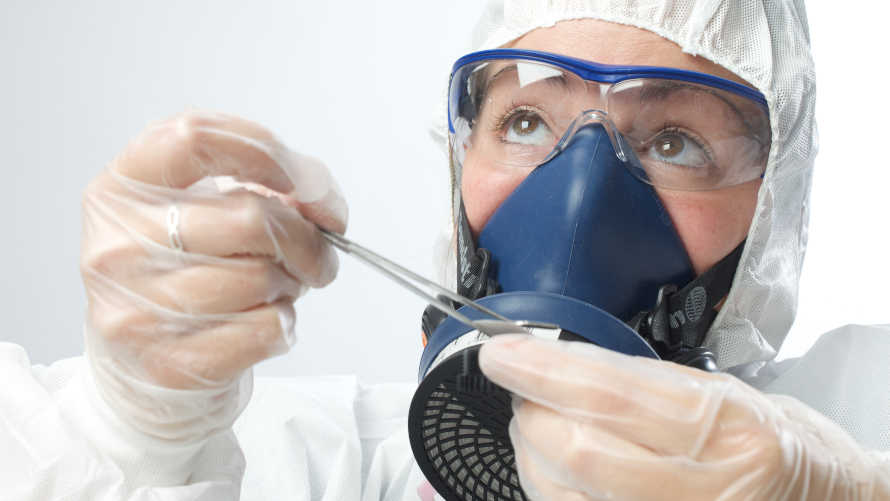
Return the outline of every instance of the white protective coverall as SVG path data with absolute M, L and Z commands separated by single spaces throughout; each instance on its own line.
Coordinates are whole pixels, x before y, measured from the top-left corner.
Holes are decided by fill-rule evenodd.
M 0 342 L 0 499 L 154 499 L 165 500 L 242 499 L 417 499 L 422 477 L 411 452 L 405 426 L 412 385 L 361 386 L 354 378 L 256 379 L 251 401 L 233 427 L 205 440 L 178 446 L 144 435 L 119 417 L 98 393 L 87 358 L 68 359 L 49 366 L 31 366 L 23 349 Z M 642 27 L 680 45 L 685 52 L 705 57 L 752 83 L 768 98 L 774 143 L 747 244 L 730 294 L 704 344 L 717 354 L 719 366 L 767 393 L 782 393 L 796 398 L 835 421 L 864 448 L 890 452 L 890 363 L 890 326 L 847 326 L 823 335 L 803 359 L 773 362 L 795 317 L 800 272 L 806 247 L 811 175 L 818 142 L 814 118 L 815 78 L 805 10 L 802 0 L 560 0 L 494 0 L 489 3 L 471 38 L 468 51 L 497 48 L 536 28 L 550 26 L 562 20 L 591 18 Z M 453 250 L 450 221 L 437 254 L 437 279 L 453 288 Z M 447 151 L 444 102 L 432 119 L 431 135 Z M 250 393 L 249 383 L 236 399 Z

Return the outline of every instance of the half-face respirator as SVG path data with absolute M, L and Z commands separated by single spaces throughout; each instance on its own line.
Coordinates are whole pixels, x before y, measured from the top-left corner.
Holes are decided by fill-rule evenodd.
M 459 146 L 483 160 L 512 165 L 535 161 L 541 162 L 498 207 L 474 242 L 462 206 L 458 210 L 456 287 L 459 294 L 508 318 L 524 321 L 525 330 L 536 336 L 591 343 L 629 355 L 664 359 L 710 371 L 717 371 L 715 356 L 700 345 L 717 312 L 713 308 L 729 291 L 744 245 L 697 278 L 685 248 L 654 187 L 682 182 L 705 190 L 728 186 L 762 177 L 765 161 L 762 132 L 763 107 L 723 100 L 724 96 L 751 101 L 750 89 L 707 75 L 668 69 L 630 68 L 621 73 L 610 67 L 540 53 L 500 50 L 468 55 L 455 65 L 450 90 L 449 115 L 453 153 Z M 478 351 L 489 336 L 431 307 L 422 316 L 425 345 L 419 369 L 419 385 L 408 413 L 410 442 L 418 464 L 434 488 L 447 500 L 524 500 L 508 430 L 512 412 L 510 394 L 487 380 L 478 367 Z M 687 155 L 689 165 L 670 165 L 670 155 L 694 144 L 683 136 L 706 126 L 720 130 L 708 141 L 706 155 Z M 464 306 L 457 311 L 474 320 L 486 318 L 481 312 Z M 505 125 L 502 113 L 511 106 L 519 111 Z M 705 173 L 697 163 L 708 162 L 719 174 Z M 663 127 L 662 136 L 642 130 Z M 698 109 L 705 100 L 718 109 Z M 647 115 L 661 112 L 661 124 Z M 743 165 L 745 160 L 762 162 L 762 166 Z M 655 76 L 672 76 L 672 81 L 654 80 Z M 588 104 L 591 95 L 600 109 Z

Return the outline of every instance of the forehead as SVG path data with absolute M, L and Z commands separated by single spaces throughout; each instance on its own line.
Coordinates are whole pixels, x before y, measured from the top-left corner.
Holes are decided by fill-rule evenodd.
M 683 52 L 679 45 L 649 31 L 630 26 L 589 19 L 558 22 L 554 27 L 536 29 L 506 46 L 510 48 L 534 50 L 555 53 L 605 64 L 656 66 L 677 68 L 709 74 L 727 79 L 752 87 L 752 85 L 730 71 L 700 56 L 696 57 Z

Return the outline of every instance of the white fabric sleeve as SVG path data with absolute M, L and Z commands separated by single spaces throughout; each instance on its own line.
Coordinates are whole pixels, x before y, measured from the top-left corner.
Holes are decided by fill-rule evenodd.
M 256 378 L 252 400 L 233 426 L 248 462 L 241 494 L 243 501 L 281 501 L 297 499 L 324 501 L 354 500 L 375 501 L 418 500 L 417 487 L 424 479 L 411 451 L 406 429 L 408 408 L 415 385 L 405 384 L 362 385 L 352 376 L 337 377 L 279 378 Z
M 148 437 L 119 420 L 98 394 L 86 364 L 82 358 L 59 362 L 48 368 L 41 366 L 31 367 L 25 351 L 19 346 L 0 342 L 0 486 L 0 500 L 109 499 L 181 501 L 238 499 L 245 461 L 232 431 L 217 434 L 203 442 L 182 446 Z
M 361 492 L 361 469 L 362 453 L 353 408 L 357 382 L 354 377 L 317 377 L 313 378 L 256 378 L 251 401 L 233 426 L 247 459 L 247 465 L 241 495 L 243 501 L 281 501 L 297 499 L 319 501 L 358 500 Z
M 890 325 L 846 325 L 823 334 L 809 351 L 795 364 L 762 389 L 766 393 L 792 396 L 837 423 L 861 445 L 875 451 L 890 452 L 890 362 Z

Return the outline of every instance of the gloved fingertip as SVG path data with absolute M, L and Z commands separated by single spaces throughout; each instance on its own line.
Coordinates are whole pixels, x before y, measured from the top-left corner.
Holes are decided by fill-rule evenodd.
M 339 256 L 336 250 L 333 245 L 328 245 L 328 251 L 327 266 L 329 267 L 329 271 L 330 281 L 333 281 L 337 276 L 339 269 Z
M 342 220 L 334 217 L 328 216 L 324 216 L 316 219 L 314 222 L 320 226 L 328 230 L 335 232 L 339 234 L 345 234 L 346 228 L 346 223 Z
M 329 194 L 333 190 L 338 192 L 340 188 L 335 188 L 336 183 L 324 163 L 314 156 L 302 154 L 289 149 L 281 145 L 281 148 L 274 152 L 275 159 L 285 172 L 293 186 L 287 195 L 301 202 L 308 203 L 319 201 Z
M 324 204 L 315 202 L 305 203 L 298 202 L 296 205 L 297 210 L 307 219 L 319 226 L 325 229 L 342 235 L 345 233 L 347 225 L 345 204 L 341 207 L 330 207 Z
M 511 367 L 529 362 L 535 351 L 529 347 L 534 341 L 533 336 L 520 334 L 502 334 L 494 337 L 483 345 L 479 354 L 479 364 L 484 373 L 495 375 L 505 371 L 510 371 Z
M 294 308 L 279 308 L 279 319 L 282 331 L 283 347 L 282 352 L 288 351 L 296 342 L 296 335 L 295 331 L 296 315 Z
M 317 274 L 310 283 L 312 288 L 323 288 L 331 284 L 337 277 L 339 270 L 339 259 L 336 248 L 328 242 L 322 241 L 323 248 L 317 262 Z

